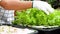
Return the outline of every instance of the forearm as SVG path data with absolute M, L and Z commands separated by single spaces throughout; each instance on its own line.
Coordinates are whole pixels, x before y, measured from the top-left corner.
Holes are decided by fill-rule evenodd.
M 46 2 L 42 1 L 26 1 L 14 0 L 3 0 L 0 2 L 1 4 L 0 5 L 4 8 L 10 10 L 22 10 L 30 8 L 34 7 L 32 8 L 38 8 L 39 10 L 43 10 L 44 12 L 48 14 L 53 12 L 55 10 L 50 6 L 51 5 Z
M 0 3 L 0 5 L 4 8 L 10 10 L 8 9 L 12 10 L 10 9 L 17 10 L 22 10 L 30 8 L 32 8 L 32 1 L 21 1 L 17 0 L 19 1 L 15 0 L 2 0 Z

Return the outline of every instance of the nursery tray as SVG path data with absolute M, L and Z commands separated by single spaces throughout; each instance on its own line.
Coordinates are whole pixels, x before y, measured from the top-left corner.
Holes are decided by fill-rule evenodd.
M 50 28 L 38 28 L 25 26 L 18 25 L 6 24 L 1 24 L 0 26 L 5 25 L 15 27 L 20 28 L 24 28 L 22 29 L 27 28 L 33 30 L 39 31 L 38 32 L 34 34 L 60 34 L 60 27 L 56 27 Z
M 49 28 L 51 27 L 43 27 L 42 29 L 40 25 L 39 27 L 32 27 L 32 28 L 37 30 L 38 32 L 38 34 L 60 34 L 60 27 L 56 27 L 58 26 L 54 27 Z
M 33 32 L 28 33 L 30 34 L 37 34 L 39 32 L 37 30 L 27 27 L 19 25 L 7 24 L 0 24 L 0 26 L 9 26 L 22 29 L 27 29 L 33 31 Z

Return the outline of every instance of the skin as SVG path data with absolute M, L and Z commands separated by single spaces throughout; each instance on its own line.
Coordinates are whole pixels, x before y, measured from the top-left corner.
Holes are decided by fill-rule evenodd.
M 32 1 L 26 1 L 14 0 L 1 0 L 0 3 L 0 5 L 4 8 L 8 10 L 25 10 L 31 8 L 32 8 Z M 42 10 L 48 15 L 54 11 L 54 10 L 47 2 L 41 1 L 34 1 L 33 4 L 33 8 L 37 8 Z
M 8 10 L 24 10 L 32 7 L 32 1 L 26 1 L 14 0 L 1 0 L 0 2 L 0 6 L 2 6 L 4 8 Z
M 29 8 L 32 8 L 32 1 L 26 1 L 14 0 L 1 0 L 0 3 L 0 7 L 1 5 L 4 9 L 9 10 L 15 10 L 14 14 L 17 15 L 15 13 L 17 12 L 15 11 L 25 10 Z

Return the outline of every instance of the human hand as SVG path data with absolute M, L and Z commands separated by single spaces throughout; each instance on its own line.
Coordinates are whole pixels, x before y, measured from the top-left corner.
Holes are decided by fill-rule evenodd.
M 37 8 L 43 10 L 48 16 L 49 14 L 54 12 L 54 10 L 51 6 L 51 5 L 46 2 L 42 1 L 33 1 L 33 8 Z

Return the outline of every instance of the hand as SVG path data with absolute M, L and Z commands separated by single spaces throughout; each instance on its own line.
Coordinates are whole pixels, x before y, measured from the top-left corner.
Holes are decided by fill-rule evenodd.
M 53 12 L 54 12 L 54 10 L 51 6 L 51 5 L 46 2 L 42 1 L 33 1 L 33 8 L 38 8 L 40 10 L 41 9 L 42 10 L 48 15 Z

